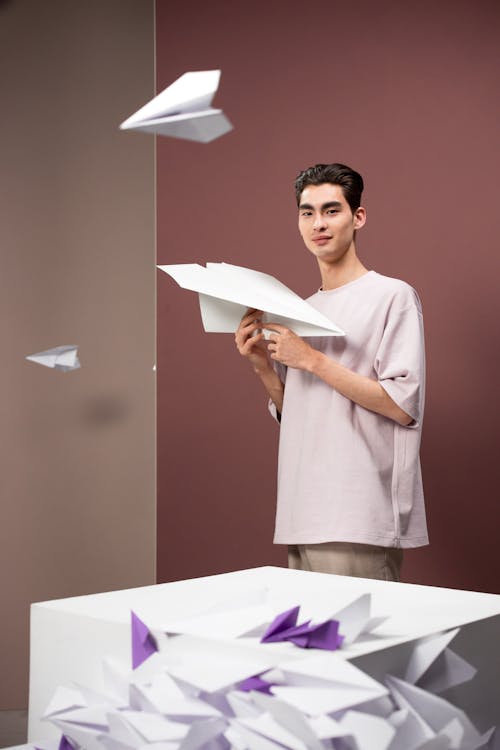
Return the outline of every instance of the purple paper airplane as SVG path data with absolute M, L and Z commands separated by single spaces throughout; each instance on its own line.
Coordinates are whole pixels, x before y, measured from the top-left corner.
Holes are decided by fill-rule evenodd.
M 74 747 L 66 737 L 63 733 L 58 747 L 58 750 L 74 750 Z
M 310 627 L 305 634 L 297 636 L 293 636 L 288 639 L 297 645 L 306 648 L 315 648 L 334 651 L 340 647 L 345 637 L 339 634 L 339 622 L 335 620 L 328 620 L 324 622 Z
M 260 677 L 259 675 L 255 675 L 242 681 L 243 682 L 238 683 L 237 688 L 238 689 L 245 692 L 249 692 L 255 690 L 269 694 L 271 694 L 272 683 L 267 682 Z
M 154 653 L 158 651 L 156 641 L 148 628 L 132 610 L 131 612 L 131 626 L 132 648 L 132 668 L 136 669 Z M 59 750 L 69 750 L 66 748 L 59 748 Z
M 296 626 L 300 605 L 277 615 L 268 627 L 261 639 L 261 642 L 265 643 L 283 640 L 282 633 Z
M 319 624 L 311 625 L 309 620 L 297 626 L 298 613 L 301 607 L 297 606 L 276 616 L 269 626 L 261 639 L 262 643 L 289 641 L 302 648 L 315 648 L 334 651 L 340 647 L 345 638 L 338 633 L 339 622 L 335 620 L 328 620 Z

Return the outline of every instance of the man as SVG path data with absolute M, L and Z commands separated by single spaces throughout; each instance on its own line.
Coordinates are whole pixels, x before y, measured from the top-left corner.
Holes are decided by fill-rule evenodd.
M 360 174 L 342 164 L 313 166 L 299 174 L 295 184 L 301 235 L 307 249 L 316 257 L 322 281 L 320 290 L 307 300 L 346 332 L 346 336 L 301 338 L 282 325 L 264 322 L 270 340 L 265 340 L 260 310 L 251 310 L 243 318 L 235 336 L 239 353 L 248 359 L 270 396 L 270 410 L 280 422 L 278 490 L 275 543 L 288 544 L 289 567 L 332 573 L 399 581 L 403 549 L 428 544 L 419 456 L 423 410 L 425 371 L 421 306 L 416 292 L 406 283 L 368 270 L 356 255 L 356 232 L 365 225 L 366 213 L 360 202 L 364 183 Z

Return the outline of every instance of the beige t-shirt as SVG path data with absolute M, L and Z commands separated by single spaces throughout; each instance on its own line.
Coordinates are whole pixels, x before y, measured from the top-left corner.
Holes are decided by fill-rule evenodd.
M 277 506 L 275 543 L 306 544 L 339 541 L 402 547 L 418 547 L 428 543 L 419 455 L 424 400 L 425 364 L 421 305 L 416 293 L 407 283 L 370 271 L 363 276 L 334 290 L 318 292 L 307 300 L 346 332 L 346 337 L 311 337 L 307 339 L 311 345 L 353 371 L 378 381 L 391 397 L 415 421 L 406 428 L 392 420 L 359 406 L 310 373 L 278 365 L 277 369 L 285 385 L 280 431 Z M 276 416 L 275 406 L 270 404 L 271 412 Z

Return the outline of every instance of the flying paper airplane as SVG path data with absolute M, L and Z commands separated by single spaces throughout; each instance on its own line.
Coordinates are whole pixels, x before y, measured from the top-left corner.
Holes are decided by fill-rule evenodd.
M 80 368 L 80 362 L 78 358 L 78 346 L 74 345 L 63 345 L 51 349 L 26 356 L 27 359 L 47 367 L 59 370 L 65 372 Z
M 204 331 L 234 333 L 248 308 L 253 308 L 263 311 L 263 326 L 265 330 L 265 321 L 278 323 L 286 326 L 300 336 L 341 336 L 345 333 L 325 316 L 275 278 L 267 274 L 246 268 L 224 263 L 208 263 L 206 268 L 198 264 L 159 265 L 158 268 L 171 276 L 183 288 L 198 292 Z
M 232 125 L 220 109 L 215 109 L 210 106 L 218 87 L 221 71 L 217 70 L 186 72 L 173 83 L 121 124 L 120 130 L 136 130 L 206 143 L 218 138 L 231 130 Z

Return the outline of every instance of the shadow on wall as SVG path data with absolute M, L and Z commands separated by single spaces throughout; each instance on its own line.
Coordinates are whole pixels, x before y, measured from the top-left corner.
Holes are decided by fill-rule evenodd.
M 130 406 L 125 398 L 111 394 L 104 394 L 86 399 L 81 405 L 79 413 L 84 424 L 89 427 L 97 429 L 101 429 L 113 426 L 124 421 L 130 414 Z

